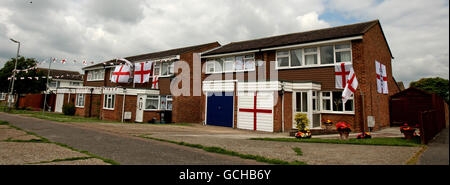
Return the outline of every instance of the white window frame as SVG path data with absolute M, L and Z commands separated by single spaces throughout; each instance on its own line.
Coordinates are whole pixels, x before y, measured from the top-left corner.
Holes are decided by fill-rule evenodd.
M 6 94 L 8 93 L 0 93 L 0 100 L 6 100 Z
M 352 48 L 352 43 L 350 42 L 336 42 L 338 43 L 324 44 L 314 46 L 300 47 L 285 49 L 275 50 L 275 56 L 276 64 L 275 68 L 280 70 L 285 69 L 306 68 L 318 67 L 329 66 L 333 66 L 340 62 L 336 62 L 337 58 L 336 57 L 336 52 L 341 52 L 350 51 L 350 61 L 343 61 L 352 63 L 353 61 Z M 323 46 L 332 46 L 333 48 L 333 53 L 334 59 L 333 63 L 329 64 L 322 64 L 321 59 L 320 47 L 322 47 Z M 291 51 L 296 50 L 301 48 L 302 54 L 302 62 L 300 66 L 292 66 L 291 57 Z M 289 66 L 279 67 L 278 64 L 278 57 L 285 57 L 287 56 L 279 56 L 278 53 L 280 51 L 287 51 L 288 53 L 287 58 L 288 56 L 289 60 Z M 306 55 L 311 55 L 314 54 L 317 56 L 317 64 L 306 64 Z M 341 49 L 336 49 L 336 45 L 342 45 L 344 44 L 349 45 L 349 48 Z M 316 52 L 310 52 L 306 53 L 305 50 L 309 48 L 316 48 Z
M 223 59 L 224 63 L 223 61 L 223 69 L 224 73 L 230 72 L 234 72 L 235 70 L 235 58 L 233 57 L 227 57 Z M 231 70 L 226 70 L 226 64 L 231 64 Z M 244 69 L 245 67 L 245 62 L 244 64 Z
M 256 64 L 255 55 L 252 53 L 253 54 L 241 55 L 224 57 L 220 58 L 210 59 L 206 61 L 206 67 L 205 74 L 227 73 L 242 72 L 246 72 L 255 71 L 256 69 Z M 242 57 L 242 60 L 243 66 L 242 70 L 236 70 L 236 58 L 238 57 Z M 253 61 L 253 66 L 251 69 L 247 69 L 245 63 L 248 61 Z M 232 63 L 232 70 L 225 70 L 225 67 L 224 67 L 226 63 Z M 214 72 L 209 71 L 209 70 L 212 64 L 214 68 Z M 217 59 L 221 59 L 223 61 L 222 66 L 217 60 Z M 219 67 L 220 65 L 221 69 L 220 71 Z
M 144 111 L 153 111 L 160 110 L 160 96 L 158 95 L 147 95 L 145 101 L 144 107 Z M 147 101 L 149 99 L 154 100 L 158 100 L 157 107 L 156 109 L 147 109 L 147 105 L 146 107 Z
M 320 103 L 321 113 L 341 114 L 354 114 L 355 112 L 355 106 L 354 95 L 353 95 L 348 99 L 353 101 L 353 111 L 346 111 L 345 109 L 345 105 L 346 104 L 342 103 L 342 110 L 344 111 L 335 111 L 333 107 L 333 92 L 344 92 L 342 91 L 323 91 L 321 92 L 320 93 Z M 323 100 L 325 99 L 330 100 L 330 109 L 332 110 L 325 110 L 323 106 Z M 324 98 L 323 93 L 326 92 L 330 93 L 330 95 L 329 97 L 325 97 Z
M 103 101 L 104 101 L 103 104 L 103 109 L 110 110 L 114 110 L 115 106 L 115 94 L 104 94 Z M 111 101 L 112 107 L 111 105 L 107 105 L 107 101 L 108 103 L 107 99 L 111 99 Z
M 337 62 L 336 53 L 339 52 L 344 52 L 349 51 L 350 53 L 350 61 L 342 61 L 338 63 L 345 62 L 352 62 L 352 47 L 351 43 L 350 43 L 337 43 L 333 45 L 334 51 L 334 60 L 335 64 L 339 62 Z M 349 46 L 349 48 L 340 49 L 336 49 L 336 45 L 346 45 L 348 44 Z
M 75 107 L 84 108 L 85 100 L 85 94 L 76 94 L 76 96 Z M 79 101 L 80 97 L 82 97 L 82 102 Z
M 98 69 L 94 70 L 91 70 L 87 71 L 88 75 L 87 73 L 88 78 L 87 81 L 103 81 L 104 79 L 104 69 Z
M 164 110 L 170 110 L 170 112 L 173 108 L 173 98 L 171 95 L 167 95 L 166 98 L 166 109 Z M 170 109 L 168 109 L 168 106 L 169 102 L 168 104 L 169 101 L 172 102 L 171 105 L 172 103 L 172 108 Z

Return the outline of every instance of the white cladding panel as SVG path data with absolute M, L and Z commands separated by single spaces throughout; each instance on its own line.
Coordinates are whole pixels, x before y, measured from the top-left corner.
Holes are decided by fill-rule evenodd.
M 272 113 L 268 113 L 256 112 L 256 130 L 260 131 L 273 132 L 273 108 L 274 104 L 273 97 L 273 92 L 258 92 L 256 100 L 257 100 L 256 105 L 257 103 L 256 109 L 261 110 L 268 110 Z M 248 93 L 238 93 L 238 106 L 237 127 L 241 129 L 254 130 L 254 112 L 248 112 L 240 111 L 240 109 L 254 109 L 255 104 L 254 99 L 255 92 L 250 92 Z

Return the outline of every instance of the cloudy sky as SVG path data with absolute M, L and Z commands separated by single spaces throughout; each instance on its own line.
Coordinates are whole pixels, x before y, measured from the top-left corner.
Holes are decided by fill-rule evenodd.
M 99 62 L 110 59 L 217 41 L 224 45 L 231 42 L 342 25 L 379 19 L 394 56 L 393 70 L 396 81 L 404 81 L 408 87 L 409 82 L 425 77 L 443 77 L 449 79 L 449 0 L 443 0 L 290 0 L 177 0 L 64 0 L 0 0 L 0 68 L 8 60 L 16 55 L 17 45 L 8 39 L 13 38 L 21 42 L 20 55 L 35 58 L 40 61 L 55 57 L 60 59 L 65 58 L 70 61 L 77 60 L 78 64 L 55 64 L 51 68 L 80 70 L 82 66 L 79 61 L 85 60 Z

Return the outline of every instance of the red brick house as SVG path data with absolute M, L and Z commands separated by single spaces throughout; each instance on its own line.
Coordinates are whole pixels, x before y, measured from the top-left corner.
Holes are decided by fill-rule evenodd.
M 125 63 L 115 59 L 83 68 L 84 74 L 84 88 L 76 91 L 76 114 L 81 116 L 92 117 L 98 117 L 104 120 L 110 120 L 121 121 L 123 116 L 124 121 L 133 122 L 149 122 L 154 121 L 177 122 L 201 122 L 200 106 L 201 98 L 192 96 L 192 88 L 189 96 L 173 96 L 171 90 L 171 84 L 174 79 L 181 71 L 176 71 L 177 67 L 177 61 L 183 61 L 189 65 L 191 77 L 193 72 L 193 57 L 194 53 L 200 53 L 221 46 L 218 42 L 204 44 L 162 51 L 127 57 L 124 58 L 133 63 L 152 61 L 153 67 L 152 75 L 159 75 L 159 88 L 152 89 L 152 77 L 150 77 L 150 82 L 142 84 L 126 83 L 114 83 L 110 81 L 115 66 Z M 193 83 L 192 77 L 190 81 L 191 87 Z
M 230 43 L 201 54 L 201 61 L 204 68 L 202 75 L 202 103 L 201 110 L 202 120 L 208 125 L 217 125 L 243 129 L 273 132 L 289 131 L 295 127 L 294 120 L 295 113 L 306 113 L 309 119 L 311 129 L 323 130 L 324 126 L 321 121 L 329 119 L 335 122 L 344 121 L 352 125 L 354 131 L 359 131 L 363 124 L 366 130 L 369 125 L 377 129 L 390 125 L 389 110 L 389 96 L 398 92 L 399 89 L 393 77 L 391 64 L 393 57 L 379 21 L 373 21 L 303 32 Z M 347 62 L 352 63 L 356 76 L 359 82 L 358 90 L 348 102 L 343 105 L 341 97 L 343 89 L 335 89 L 335 65 L 341 62 Z M 377 87 L 375 67 L 375 60 L 386 66 L 389 94 L 377 94 Z

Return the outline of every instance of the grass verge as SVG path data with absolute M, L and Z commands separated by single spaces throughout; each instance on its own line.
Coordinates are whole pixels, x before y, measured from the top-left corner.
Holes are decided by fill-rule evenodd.
M 60 143 L 51 141 L 46 138 L 43 137 L 36 134 L 35 133 L 26 131 L 18 127 L 12 125 L 5 121 L 0 121 L 3 125 L 7 125 L 11 127 L 12 128 L 25 132 L 30 135 L 36 136 L 37 137 L 41 139 L 22 140 L 11 140 L 9 139 L 4 141 L 9 142 L 28 142 L 45 143 L 54 144 L 71 150 L 77 152 L 85 154 L 89 156 L 89 158 L 96 158 L 101 160 L 112 165 L 120 165 L 119 163 L 110 159 L 103 158 L 94 154 L 92 154 L 87 151 L 82 151 L 69 146 L 65 144 Z M 74 158 L 70 158 L 68 159 L 74 160 Z M 56 161 L 50 161 L 53 162 L 58 162 Z M 61 159 L 57 159 L 55 160 L 59 160 Z
M 277 159 L 272 159 L 257 155 L 245 154 L 240 153 L 228 150 L 218 147 L 211 147 L 205 146 L 198 144 L 192 144 L 184 142 L 180 142 L 163 139 L 158 138 L 150 137 L 146 135 L 139 135 L 138 137 L 160 141 L 165 142 L 196 148 L 201 149 L 208 152 L 223 154 L 232 156 L 236 156 L 245 159 L 250 159 L 255 160 L 259 162 L 270 163 L 268 164 L 289 165 L 307 165 L 306 163 L 299 161 L 290 162 Z
M 250 138 L 250 140 L 261 140 L 268 141 L 289 142 L 294 142 L 315 143 L 321 143 L 342 144 L 346 144 L 367 145 L 373 145 L 394 146 L 405 146 L 412 147 L 423 146 L 420 142 L 420 138 L 416 138 L 412 140 L 406 140 L 402 138 L 383 138 L 361 139 L 350 139 L 346 140 L 332 139 L 325 139 L 315 138 L 307 139 L 285 138 Z
M 295 147 L 293 148 L 292 148 L 297 154 L 298 156 L 302 156 L 303 154 L 302 150 L 300 149 L 302 148 Z

